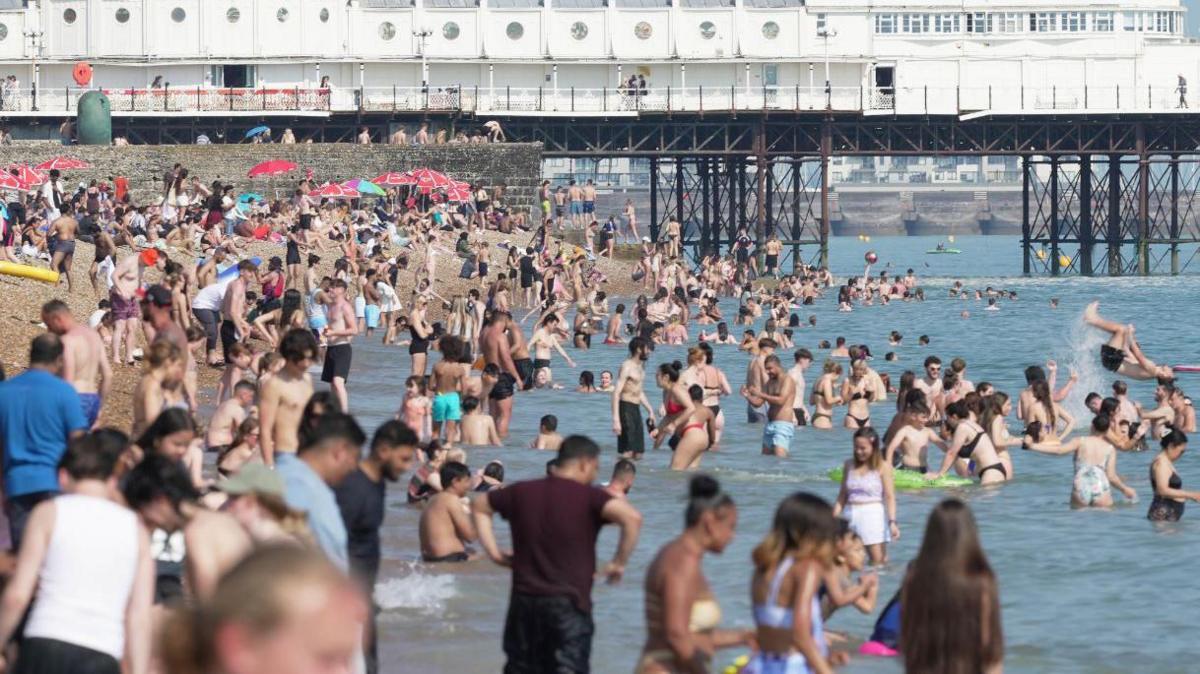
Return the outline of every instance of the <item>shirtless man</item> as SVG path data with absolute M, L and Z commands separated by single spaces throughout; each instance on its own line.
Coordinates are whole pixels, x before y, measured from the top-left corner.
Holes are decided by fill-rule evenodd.
M 563 229 L 564 219 L 567 203 L 567 192 L 560 186 L 554 193 L 555 215 L 555 222 L 556 228 L 560 233 Z
M 521 374 L 514 363 L 509 338 L 506 332 L 512 323 L 511 315 L 506 312 L 497 311 L 492 314 L 490 323 L 480 333 L 480 346 L 485 363 L 495 365 L 499 370 L 498 380 L 488 394 L 488 411 L 495 419 L 497 428 L 501 438 L 507 437 L 512 411 L 513 397 L 518 381 L 521 381 Z
M 893 436 L 885 451 L 885 461 L 890 465 L 903 469 L 924 473 L 928 471 L 927 448 L 930 442 L 945 451 L 947 446 L 937 433 L 926 426 L 930 415 L 930 410 L 923 400 L 918 400 L 908 406 L 904 413 L 906 417 L 905 422 Z M 896 461 L 895 454 L 898 447 L 900 451 L 900 458 Z
M 407 145 L 407 135 L 404 127 L 400 127 L 389 136 L 389 144 L 402 146 Z
M 341 279 L 335 279 L 332 284 L 333 303 L 328 310 L 328 324 L 323 332 L 327 345 L 321 381 L 330 384 L 344 412 L 349 410 L 346 383 L 350 370 L 352 355 L 351 339 L 357 334 L 357 329 L 353 307 L 346 297 L 347 283 Z
M 805 426 L 808 422 L 809 414 L 805 405 L 807 385 L 803 372 L 811 365 L 813 358 L 811 352 L 807 349 L 801 348 L 794 353 L 794 365 L 787 373 L 795 384 L 795 404 L 794 412 L 797 426 Z
M 1134 334 L 1135 329 L 1132 324 L 1124 325 L 1105 319 L 1098 314 L 1098 301 L 1090 303 L 1084 312 L 1083 319 L 1088 324 L 1110 333 L 1109 341 L 1100 347 L 1100 357 L 1103 367 L 1112 372 L 1138 380 L 1171 380 L 1175 377 L 1171 366 L 1160 366 L 1147 358 L 1136 341 Z
M 104 343 L 97 332 L 84 324 L 76 323 L 67 305 L 63 301 L 55 299 L 42 306 L 42 320 L 50 332 L 60 336 L 63 347 L 63 379 L 72 384 L 78 393 L 89 428 L 95 429 L 103 401 L 107 397 L 112 379 L 111 368 L 106 357 Z
M 519 381 L 522 386 L 522 390 L 530 390 L 534 383 L 535 368 L 529 353 L 529 346 L 519 324 L 510 318 L 508 323 L 507 336 L 510 343 L 511 356 L 515 367 L 520 375 Z
M 587 223 L 594 220 L 596 193 L 596 189 L 593 183 L 592 179 L 588 179 L 585 185 L 582 189 L 582 200 L 583 222 Z
M 625 499 L 632 488 L 636 477 L 636 464 L 628 459 L 623 458 L 616 461 L 609 483 L 603 486 L 604 490 L 614 498 Z
M 914 388 L 922 391 L 925 395 L 925 403 L 930 412 L 930 425 L 935 426 L 941 424 L 941 402 L 943 391 L 943 384 L 941 376 L 942 363 L 938 357 L 931 355 L 924 360 L 924 375 L 914 381 Z
M 762 400 L 756 397 L 753 399 L 745 394 L 747 390 L 762 389 L 766 380 L 765 359 L 774 354 L 776 343 L 768 338 L 760 338 L 757 343 L 758 350 L 748 365 L 745 383 L 742 390 L 744 396 L 747 400 L 747 423 L 758 423 L 764 421 L 764 414 L 761 408 L 764 404 Z
M 316 340 L 311 331 L 300 329 L 291 329 L 280 340 L 279 351 L 284 359 L 284 367 L 274 376 L 269 378 L 262 391 L 260 402 L 260 442 L 264 463 L 270 467 L 274 467 L 277 454 L 295 454 L 300 446 L 299 429 L 304 408 L 313 394 L 313 384 L 307 368 L 316 360 L 318 348 Z
M 528 345 L 534 347 L 534 359 L 532 363 L 535 372 L 541 369 L 550 367 L 551 349 L 557 350 L 571 367 L 575 367 L 575 363 L 565 351 L 559 341 L 558 334 L 559 326 L 561 322 L 557 313 L 550 313 L 543 319 L 541 324 L 534 332 L 529 341 Z
M 217 407 L 209 423 L 206 435 L 206 445 L 208 450 L 220 454 L 231 445 L 238 429 L 247 416 L 247 411 L 251 406 L 254 400 L 256 389 L 254 383 L 248 380 L 241 380 L 235 384 L 232 395 Z
M 429 499 L 422 512 L 419 523 L 419 536 L 422 560 L 427 563 L 464 562 L 472 558 L 465 544 L 476 541 L 477 535 L 471 517 L 462 503 L 470 488 L 471 477 L 469 469 L 463 463 L 448 460 L 439 469 L 442 490 Z
M 763 454 L 787 458 L 795 431 L 795 416 L 793 411 L 796 391 L 795 383 L 783 369 L 778 357 L 772 354 L 765 357 L 763 364 L 767 379 L 762 387 L 743 386 L 743 393 L 753 406 L 768 405 L 768 422 L 764 428 L 762 448 Z
M 461 339 L 452 335 L 444 335 L 439 342 L 439 349 L 443 357 L 432 369 L 432 387 L 435 395 L 432 407 L 432 437 L 441 440 L 441 430 L 444 423 L 446 428 L 445 442 L 450 446 L 459 441 L 459 422 L 462 418 L 462 408 L 461 403 L 465 382 L 468 377 L 468 373 L 460 361 L 464 352 L 465 346 Z
M 246 318 L 246 306 L 245 295 L 250 283 L 257 279 L 257 267 L 252 260 L 244 260 L 238 263 L 238 276 L 226 288 L 221 307 L 222 321 L 219 332 L 225 361 L 230 361 L 229 351 L 234 343 L 250 337 L 252 328 Z
M 765 246 L 765 273 L 771 275 L 775 278 L 779 279 L 779 257 L 784 246 L 777 236 L 772 236 L 767 242 Z
M 78 228 L 78 222 L 70 213 L 69 205 L 63 204 L 64 213 L 52 222 L 47 233 L 48 238 L 55 241 L 51 259 L 50 269 L 62 273 L 66 278 L 69 293 L 73 289 L 71 274 L 71 269 L 76 246 L 76 235 Z
M 568 189 L 568 199 L 572 225 L 577 228 L 583 226 L 583 190 L 571 179 Z
M 618 456 L 630 459 L 640 459 L 645 452 L 644 435 L 641 408 L 645 408 L 649 416 L 649 426 L 652 431 L 655 420 L 654 409 L 644 392 L 645 364 L 653 348 L 648 339 L 639 336 L 630 340 L 628 348 L 630 356 L 622 364 L 613 390 L 611 406 L 613 432 L 618 438 Z

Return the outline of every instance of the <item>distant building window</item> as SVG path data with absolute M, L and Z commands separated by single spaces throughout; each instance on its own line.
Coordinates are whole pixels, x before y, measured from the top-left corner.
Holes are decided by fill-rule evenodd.
M 240 19 L 240 10 L 235 7 L 231 7 L 227 10 L 226 15 L 227 21 L 230 23 L 237 23 Z
M 179 7 L 177 7 L 172 10 L 171 15 L 172 20 L 177 23 L 182 23 L 186 18 L 186 13 L 184 9 Z
M 710 21 L 704 21 L 699 26 L 699 31 L 702 39 L 709 40 L 716 36 L 716 26 Z
M 960 14 L 938 14 L 933 16 L 933 31 L 939 33 L 956 33 L 960 32 Z
M 513 21 L 508 24 L 506 28 L 506 35 L 511 39 L 515 41 L 521 39 L 524 33 L 523 25 L 519 22 Z
M 442 32 L 444 38 L 451 41 L 457 39 L 460 34 L 460 28 L 456 22 L 447 22 L 443 25 Z
M 993 20 L 994 15 L 980 12 L 970 13 L 966 15 L 966 31 L 969 33 L 979 34 L 992 32 Z
M 999 33 L 1018 33 L 1023 31 L 1022 15 L 1014 12 L 1008 12 L 1000 15 L 1000 19 L 996 27 Z
M 643 21 L 636 24 L 634 28 L 634 33 L 637 38 L 642 40 L 646 40 L 650 38 L 653 32 L 653 29 L 650 23 Z
M 1077 12 L 1063 12 L 1060 16 L 1060 22 L 1061 30 L 1067 32 L 1082 32 L 1086 27 L 1084 13 L 1075 11 Z
M 769 40 L 773 40 L 776 39 L 779 33 L 780 29 L 779 25 L 773 21 L 766 21 L 762 27 L 762 33 L 765 38 Z
M 912 34 L 919 34 L 929 32 L 929 15 L 925 14 L 904 14 L 902 17 L 902 32 Z
M 1154 28 L 1155 31 L 1165 33 L 1170 32 L 1170 21 L 1171 13 L 1169 12 L 1159 11 L 1154 14 L 1155 19 Z
M 1093 14 L 1093 20 L 1092 29 L 1096 32 L 1113 32 L 1113 17 L 1112 12 L 1097 12 Z
M 896 31 L 896 14 L 878 14 L 874 16 L 875 30 L 875 34 L 894 34 Z
M 1030 13 L 1030 30 L 1034 32 L 1053 32 L 1058 30 L 1057 20 L 1059 16 L 1055 13 L 1049 12 Z
M 380 38 L 385 41 L 390 41 L 396 36 L 396 29 L 393 23 L 386 21 L 379 24 L 378 33 Z
M 123 24 L 128 22 L 130 18 L 130 13 L 128 9 L 124 8 L 119 8 L 115 13 L 115 18 L 117 22 Z
M 584 40 L 588 34 L 588 28 L 587 24 L 581 21 L 577 21 L 572 24 L 570 31 L 571 36 L 576 40 Z
M 0 22 L 0 41 L 6 40 L 8 33 L 8 29 L 6 25 Z
M 76 11 L 72 8 L 69 8 L 63 11 L 63 18 L 64 22 L 68 24 L 72 24 L 76 21 L 77 17 Z
M 816 30 L 818 34 L 822 33 L 827 29 L 826 13 L 817 13 L 816 16 Z
M 319 15 L 319 20 L 323 23 L 328 23 L 330 16 L 330 11 L 326 8 L 321 8 Z

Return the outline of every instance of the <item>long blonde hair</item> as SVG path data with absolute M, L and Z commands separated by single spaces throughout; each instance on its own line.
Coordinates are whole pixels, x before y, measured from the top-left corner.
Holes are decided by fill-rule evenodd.
M 771 529 L 763 540 L 753 551 L 752 560 L 758 572 L 767 573 L 776 567 L 787 556 L 815 559 L 824 565 L 830 565 L 834 559 L 836 530 L 832 507 L 824 499 L 806 492 L 796 492 L 783 500 L 777 508 Z

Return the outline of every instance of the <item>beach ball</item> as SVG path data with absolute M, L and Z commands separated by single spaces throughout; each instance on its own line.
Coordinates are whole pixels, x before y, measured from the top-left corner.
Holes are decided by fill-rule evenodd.
M 1064 255 L 1060 255 L 1059 259 L 1059 263 L 1061 267 L 1066 268 L 1071 265 L 1071 260 L 1068 256 Z
M 864 255 L 865 261 L 869 264 L 875 264 L 878 260 L 877 254 L 873 251 L 869 251 Z

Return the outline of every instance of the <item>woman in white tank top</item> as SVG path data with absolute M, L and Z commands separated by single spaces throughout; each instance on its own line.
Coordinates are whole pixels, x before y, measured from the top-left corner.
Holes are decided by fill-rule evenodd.
M 148 671 L 150 650 L 150 614 L 154 580 L 148 536 L 134 512 L 108 498 L 116 490 L 112 477 L 118 454 L 100 446 L 92 436 L 73 440 L 62 463 L 73 481 L 68 493 L 38 505 L 31 514 L 14 576 L 5 590 L 0 616 L 0 643 L 9 643 L 32 600 L 18 661 L 7 671 L 46 674 L 121 674 L 143 674 Z M 6 664 L 0 656 L 0 670 Z

